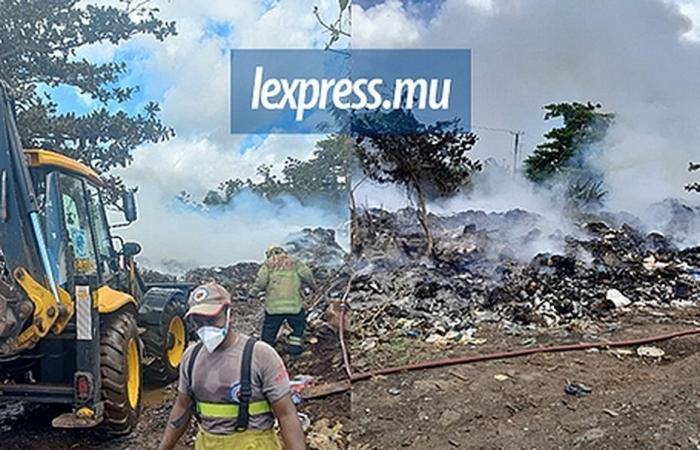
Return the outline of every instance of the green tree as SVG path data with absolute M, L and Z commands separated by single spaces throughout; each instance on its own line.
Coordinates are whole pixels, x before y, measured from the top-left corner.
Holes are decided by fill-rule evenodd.
M 311 158 L 304 161 L 293 158 L 288 158 L 283 169 L 285 192 L 292 194 L 302 202 L 322 199 L 332 203 L 341 202 L 346 202 L 350 186 L 350 167 L 353 149 L 353 141 L 351 137 L 346 135 L 333 135 L 317 142 Z
M 387 113 L 383 112 L 370 113 L 357 118 L 353 125 L 357 132 L 357 155 L 364 173 L 371 179 L 380 184 L 391 183 L 403 187 L 410 199 L 414 194 L 418 204 L 418 219 L 425 233 L 427 242 L 427 253 L 432 254 L 434 242 L 428 219 L 427 199 L 451 195 L 470 182 L 473 174 L 481 169 L 480 162 L 471 160 L 469 153 L 478 140 L 476 135 L 461 128 L 457 120 L 440 122 L 430 125 L 421 124 L 410 111 L 399 109 Z
M 533 154 L 526 159 L 526 174 L 529 179 L 539 183 L 550 180 L 558 174 L 569 169 L 581 168 L 585 163 L 585 157 L 591 146 L 602 141 L 614 119 L 614 114 L 598 112 L 603 107 L 599 104 L 571 102 L 545 105 L 545 120 L 561 118 L 564 126 L 554 128 L 545 134 L 546 142 L 539 144 Z
M 119 108 L 132 97 L 139 87 L 121 84 L 121 80 L 127 69 L 125 62 L 112 62 L 96 64 L 78 56 L 78 51 L 86 46 L 104 43 L 119 44 L 139 34 L 151 35 L 160 41 L 176 33 L 175 23 L 159 20 L 157 9 L 150 6 L 150 0 L 120 0 L 113 6 L 86 4 L 77 0 L 0 0 L 0 77 L 10 85 L 16 98 L 18 127 L 25 147 L 41 147 L 60 152 L 86 163 L 100 173 L 105 173 L 114 167 L 126 167 L 132 160 L 131 151 L 144 142 L 158 142 L 172 137 L 174 131 L 160 123 L 158 103 L 148 102 L 138 114 L 128 114 Z M 76 89 L 80 94 L 89 96 L 100 105 L 85 115 L 77 115 L 72 112 L 58 112 L 58 107 L 48 88 L 67 86 Z M 114 176 L 107 179 L 115 189 L 123 188 L 121 181 Z
M 279 176 L 274 174 L 272 166 L 264 164 L 257 168 L 258 179 L 230 179 L 221 183 L 216 189 L 208 192 L 201 203 L 209 206 L 227 204 L 245 188 L 263 197 L 272 200 L 282 195 L 289 195 L 304 204 L 315 202 L 324 202 L 328 204 L 337 204 L 348 200 L 353 142 L 349 136 L 341 135 L 333 135 L 317 142 L 311 157 L 306 160 L 288 157 Z

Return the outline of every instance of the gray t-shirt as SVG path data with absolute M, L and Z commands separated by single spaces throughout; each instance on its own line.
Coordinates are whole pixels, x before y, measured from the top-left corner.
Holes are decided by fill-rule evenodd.
M 198 353 L 192 373 L 193 383 L 188 378 L 188 366 L 194 345 L 190 345 L 186 350 L 181 363 L 178 388 L 179 392 L 190 395 L 197 401 L 216 403 L 232 403 L 232 395 L 236 395 L 239 389 L 242 355 L 248 336 L 239 334 L 233 344 L 225 349 L 218 349 L 211 354 L 203 347 Z M 251 402 L 267 399 L 271 404 L 290 393 L 290 382 L 284 363 L 275 350 L 265 342 L 256 342 L 253 353 L 251 375 L 252 395 Z M 216 434 L 232 434 L 235 430 L 235 419 L 218 419 L 202 417 L 201 425 L 205 431 Z M 274 424 L 274 414 L 268 413 L 250 417 L 248 429 L 263 430 L 272 428 Z

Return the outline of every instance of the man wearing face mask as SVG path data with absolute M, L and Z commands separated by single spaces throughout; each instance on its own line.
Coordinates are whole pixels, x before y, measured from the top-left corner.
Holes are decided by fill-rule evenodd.
M 306 450 L 305 441 L 295 406 L 291 401 L 289 378 L 282 360 L 272 347 L 234 330 L 232 326 L 232 308 L 230 295 L 221 285 L 209 283 L 195 289 L 189 297 L 187 316 L 193 318 L 200 341 L 187 349 L 181 363 L 177 397 L 159 447 L 160 450 L 171 450 L 189 427 L 191 416 L 195 415 L 199 424 L 194 450 L 282 450 L 282 445 L 273 427 L 277 417 L 285 450 Z

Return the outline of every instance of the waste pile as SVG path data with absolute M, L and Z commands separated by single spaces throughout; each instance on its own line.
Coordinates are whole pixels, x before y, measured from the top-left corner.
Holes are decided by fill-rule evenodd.
M 255 280 L 260 264 L 256 262 L 240 262 L 229 266 L 205 267 L 197 268 L 187 271 L 184 276 L 184 281 L 197 283 L 197 284 L 211 281 L 215 281 L 223 286 L 230 292 L 233 299 L 246 300 L 248 297 L 249 290 Z
M 448 216 L 429 215 L 435 241 L 433 255 L 426 255 L 426 240 L 413 209 L 407 208 L 394 212 L 378 209 L 364 210 L 359 216 L 360 227 L 354 261 L 356 272 L 349 300 L 356 332 L 365 337 L 375 337 L 397 332 L 429 341 L 442 340 L 469 341 L 482 321 L 498 322 L 507 327 L 563 325 L 579 319 L 600 318 L 615 309 L 646 306 L 679 305 L 700 300 L 700 247 L 683 247 L 689 236 L 665 235 L 658 231 L 650 231 L 634 215 L 608 213 L 555 222 L 540 215 L 517 209 L 505 212 L 466 211 Z M 684 230 L 700 229 L 700 210 L 673 201 L 657 207 L 683 216 L 667 222 L 678 230 L 681 218 Z
M 282 246 L 290 254 L 311 267 L 316 278 L 322 280 L 326 279 L 345 264 L 347 255 L 343 248 L 338 244 L 334 230 L 320 227 L 315 228 L 306 228 L 301 231 L 287 236 Z
M 307 228 L 286 237 L 281 245 L 292 255 L 308 265 L 314 274 L 319 288 L 315 293 L 308 292 L 307 307 L 311 307 L 307 314 L 312 320 L 321 316 L 327 308 L 331 300 L 340 298 L 349 276 L 345 268 L 346 253 L 337 242 L 334 229 L 316 228 Z M 255 280 L 261 262 L 238 262 L 228 266 L 200 267 L 188 270 L 184 274 L 174 275 L 142 268 L 142 276 L 147 283 L 160 283 L 182 281 L 198 284 L 210 281 L 215 281 L 223 286 L 231 293 L 233 300 L 241 302 L 237 305 L 239 315 L 249 322 L 257 324 L 262 320 L 262 309 L 256 298 L 250 297 L 250 289 Z

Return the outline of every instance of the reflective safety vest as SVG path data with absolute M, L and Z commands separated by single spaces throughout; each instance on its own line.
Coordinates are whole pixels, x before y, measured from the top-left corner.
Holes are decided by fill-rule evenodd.
M 195 403 L 196 407 L 195 414 L 198 418 L 202 416 L 211 418 L 236 420 L 235 428 L 238 433 L 248 430 L 249 417 L 273 412 L 270 403 L 266 400 L 250 402 L 252 394 L 251 379 L 253 350 L 257 339 L 250 337 L 245 344 L 241 364 L 241 373 L 239 403 L 218 403 L 198 401 L 195 397 Z M 195 361 L 203 345 L 200 341 L 195 347 L 190 358 L 188 368 L 188 377 L 191 384 Z
M 303 297 L 301 292 L 302 282 L 314 288 L 315 282 L 311 270 L 304 264 L 287 255 L 278 255 L 270 258 L 262 264 L 257 274 L 252 290 L 254 292 L 265 291 L 265 309 L 268 314 L 277 315 L 298 314 L 303 306 Z
M 228 419 L 236 419 L 239 414 L 239 405 L 231 403 L 213 403 L 196 401 L 196 405 L 197 411 L 199 415 L 213 418 Z M 270 403 L 266 400 L 261 400 L 259 401 L 249 403 L 248 408 L 248 413 L 250 416 L 254 416 L 273 412 Z

